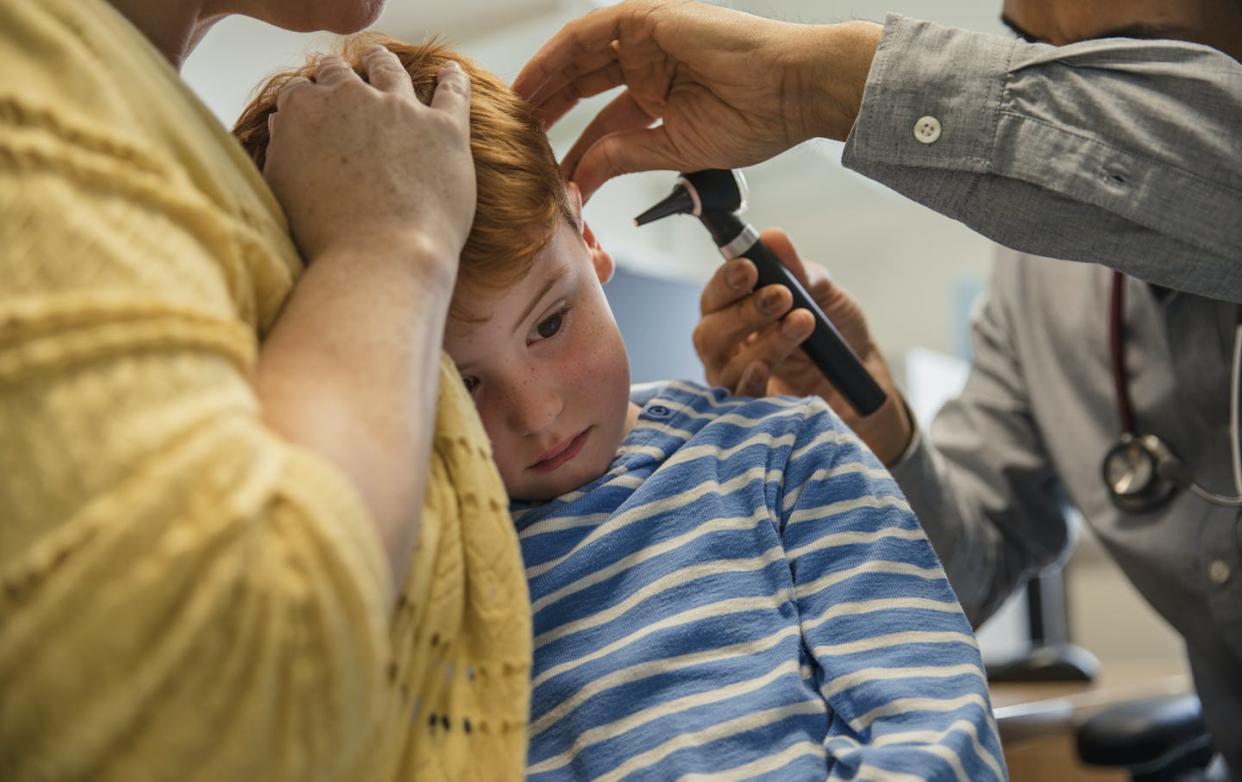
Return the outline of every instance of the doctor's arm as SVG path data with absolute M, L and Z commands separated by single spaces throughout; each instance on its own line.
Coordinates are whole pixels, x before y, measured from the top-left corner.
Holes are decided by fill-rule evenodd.
M 843 152 L 843 164 L 1013 249 L 1040 256 L 1101 263 L 1148 282 L 1213 298 L 1242 302 L 1242 221 L 1242 138 L 1236 130 L 1242 121 L 1242 62 L 1207 46 L 1179 41 L 1100 39 L 1057 47 L 962 31 L 890 15 L 873 61 L 859 112 Z M 935 133 L 915 130 L 925 117 L 934 120 Z
M 1103 263 L 1150 282 L 1189 292 L 1242 302 L 1242 221 L 1242 135 L 1242 63 L 1207 46 L 1174 41 L 1103 39 L 1056 47 L 954 29 L 893 15 L 882 26 L 864 22 L 824 25 L 788 24 L 701 4 L 628 0 L 569 23 L 525 66 L 514 86 L 554 123 L 582 99 L 621 86 L 626 88 L 589 123 L 563 164 L 587 196 L 617 174 L 656 169 L 732 168 L 761 162 L 810 137 L 847 139 L 844 164 L 1014 249 L 1040 255 Z M 934 118 L 938 131 L 915 134 L 923 117 Z
M 986 301 L 972 325 L 972 361 L 969 376 L 961 395 L 945 404 L 927 432 L 916 432 L 906 453 L 889 467 L 936 549 L 969 618 L 976 627 L 992 615 L 1015 589 L 1062 554 L 1070 540 L 1058 493 L 1058 480 L 1033 419 L 1025 370 L 1014 348 L 1012 315 L 1005 296 L 1004 276 L 1015 273 L 1016 263 L 998 263 Z
M 754 265 L 740 258 L 720 266 L 704 289 L 694 343 L 709 382 L 743 395 L 787 394 L 821 396 L 893 474 L 938 553 L 968 617 L 977 627 L 1020 583 L 1057 558 L 1068 543 L 1068 531 L 1056 493 L 1056 478 L 1031 413 L 1025 370 L 1014 349 L 1012 316 L 1005 292 L 1017 286 L 1003 282 L 1017 270 L 1014 263 L 998 263 L 987 302 L 973 325 L 973 364 L 964 392 L 941 411 L 929 433 L 916 431 L 900 391 L 869 332 L 863 311 L 849 293 L 831 281 L 822 268 L 802 260 L 783 231 L 765 231 L 763 240 L 798 277 L 889 396 L 889 401 L 873 414 L 860 419 L 797 347 L 810 331 L 811 315 L 805 310 L 790 311 L 791 297 L 773 285 L 751 294 L 757 276 Z M 778 300 L 772 308 L 763 306 L 768 291 Z

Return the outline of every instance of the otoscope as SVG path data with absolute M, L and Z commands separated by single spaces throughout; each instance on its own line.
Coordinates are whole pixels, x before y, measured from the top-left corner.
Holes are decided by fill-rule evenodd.
M 805 308 L 814 315 L 815 331 L 800 345 L 821 372 L 863 417 L 874 412 L 886 402 L 886 395 L 839 332 L 795 277 L 760 239 L 757 231 L 738 216 L 746 209 L 747 187 L 741 172 L 734 170 L 704 170 L 691 173 L 682 173 L 671 195 L 635 218 L 635 223 L 640 226 L 674 214 L 690 214 L 698 218 L 710 233 L 726 260 L 744 256 L 752 261 L 758 270 L 757 287 L 779 284 L 787 288 L 793 296 L 793 308 Z

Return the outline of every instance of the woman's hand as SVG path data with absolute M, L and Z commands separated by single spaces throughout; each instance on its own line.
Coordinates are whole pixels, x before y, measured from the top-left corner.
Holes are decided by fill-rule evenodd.
M 701 3 L 628 0 L 569 23 L 535 55 L 515 80 L 513 88 L 539 108 L 550 126 L 581 99 L 623 85 L 627 88 L 597 115 L 568 154 L 562 166 L 588 197 L 607 179 L 623 173 L 661 168 L 688 171 L 710 168 L 732 168 L 757 163 L 813 136 L 844 138 L 852 126 L 881 31 L 880 26 L 866 22 L 816 26 L 782 23 Z
M 337 57 L 322 60 L 314 81 L 293 79 L 279 94 L 264 174 L 288 214 L 293 234 L 309 264 L 262 345 L 256 385 L 266 422 L 275 432 L 333 462 L 351 481 L 370 510 L 391 566 L 394 587 L 403 588 L 416 541 L 430 467 L 443 333 L 461 252 L 471 225 L 475 203 L 475 175 L 469 145 L 469 80 L 457 65 L 443 67 L 431 105 L 421 104 L 396 56 L 378 47 L 367 54 L 368 85 Z
M 378 46 L 367 52 L 368 85 L 338 56 L 325 57 L 319 64 L 313 82 L 299 76 L 280 91 L 276 112 L 271 117 L 271 138 L 263 174 L 289 217 L 292 232 L 308 264 L 343 247 L 401 248 L 409 245 L 428 250 L 451 291 L 459 255 L 471 226 L 475 205 L 475 176 L 469 145 L 469 79 L 455 62 L 442 68 L 432 105 L 423 105 L 415 95 L 410 78 L 395 55 Z
M 903 454 L 913 433 L 907 410 L 880 351 L 873 342 L 860 306 L 846 291 L 833 283 L 822 268 L 802 261 L 787 234 L 775 228 L 764 232 L 760 237 L 785 266 L 791 270 L 830 319 L 890 398 L 879 410 L 862 419 L 799 347 L 814 329 L 814 318 L 807 309 L 791 310 L 793 299 L 787 288 L 772 284 L 756 291 L 757 269 L 748 259 L 734 259 L 722 265 L 705 286 L 701 299 L 701 319 L 694 332 L 694 345 L 712 385 L 723 386 L 740 395 L 782 394 L 823 397 L 888 466 Z

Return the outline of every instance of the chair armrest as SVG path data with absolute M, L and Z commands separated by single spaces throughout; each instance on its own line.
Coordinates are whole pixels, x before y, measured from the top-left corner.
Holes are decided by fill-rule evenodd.
M 1195 695 L 1147 698 L 1114 706 L 1087 718 L 1077 729 L 1077 750 L 1083 762 L 1090 765 L 1130 768 L 1135 775 L 1165 772 L 1178 768 L 1201 768 L 1210 761 L 1212 754 L 1211 740 L 1202 721 L 1200 703 Z

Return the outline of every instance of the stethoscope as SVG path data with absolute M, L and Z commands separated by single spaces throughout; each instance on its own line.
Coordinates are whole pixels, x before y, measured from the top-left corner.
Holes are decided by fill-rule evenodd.
M 1242 507 L 1242 463 L 1239 440 L 1239 369 L 1242 364 L 1242 322 L 1235 330 L 1231 384 L 1230 434 L 1232 462 L 1236 496 L 1228 497 L 1208 491 L 1195 482 L 1186 467 L 1157 436 L 1137 433 L 1124 364 L 1125 331 L 1123 321 L 1124 299 L 1124 275 L 1114 270 L 1112 277 L 1109 340 L 1111 366 L 1122 432 L 1119 441 L 1106 453 L 1102 465 L 1102 476 L 1114 504 L 1123 511 L 1136 513 L 1156 509 L 1168 501 L 1179 488 L 1188 490 L 1210 503 L 1230 507 Z

